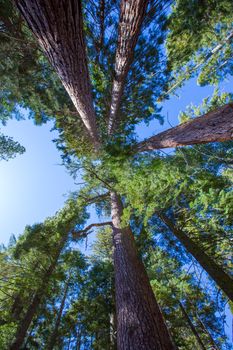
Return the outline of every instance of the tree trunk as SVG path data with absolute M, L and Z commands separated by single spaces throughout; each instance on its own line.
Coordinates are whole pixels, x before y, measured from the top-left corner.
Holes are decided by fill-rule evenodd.
M 202 321 L 199 317 L 200 316 L 196 315 L 198 321 L 203 331 L 205 332 L 209 339 L 209 341 L 211 345 L 211 350 L 220 350 L 216 343 L 215 342 L 212 336 L 209 331 L 206 327 Z
M 96 119 L 94 110 L 87 62 L 86 47 L 84 37 L 81 0 L 14 0 L 15 4 L 25 19 L 51 63 L 55 69 L 78 112 L 90 135 L 95 147 L 98 147 L 98 137 L 96 123 Z
M 28 308 L 24 316 L 21 320 L 17 330 L 16 332 L 15 339 L 9 349 L 10 350 L 19 350 L 21 347 L 23 343 L 27 333 L 29 327 L 35 315 L 43 297 L 45 294 L 47 289 L 47 285 L 50 279 L 50 278 L 56 267 L 58 259 L 66 241 L 67 237 L 67 235 L 62 238 L 62 239 L 58 247 L 58 249 L 54 257 L 53 261 L 48 268 L 43 278 L 43 281 L 41 286 L 37 291 L 34 296 L 31 303 Z
M 113 226 L 114 260 L 115 280 L 116 305 L 117 321 L 117 342 L 118 350 L 170 350 L 175 349 L 171 339 L 161 312 L 157 303 L 148 278 L 146 271 L 142 262 L 137 255 L 137 251 L 133 235 L 129 227 L 121 228 L 121 218 L 123 209 L 122 204 L 117 194 L 113 192 L 111 194 L 111 211 Z
M 134 146 L 134 151 L 137 152 L 152 151 L 158 149 L 189 145 L 209 143 L 210 142 L 221 142 L 233 139 L 233 102 L 192 120 L 167 130 L 143 141 Z
M 202 267 L 216 283 L 222 290 L 231 301 L 233 301 L 233 280 L 220 266 L 216 264 L 214 260 L 209 256 L 191 239 L 186 234 L 186 233 L 174 225 L 172 221 L 164 214 L 160 213 L 157 213 L 158 216 L 165 224 L 183 245 L 186 249 L 198 262 Z
M 69 287 L 70 277 L 69 277 L 65 285 L 64 294 L 62 299 L 61 302 L 55 325 L 54 329 L 50 337 L 49 344 L 48 342 L 47 350 L 52 350 L 54 347 L 56 343 L 57 339 L 58 331 L 60 324 L 62 315 L 66 300 Z
M 108 127 L 108 132 L 110 135 L 114 131 L 115 125 L 114 125 L 122 96 L 126 78 L 131 64 L 133 60 L 134 49 L 136 45 L 140 31 L 141 25 L 147 8 L 148 0 L 121 0 L 121 5 L 119 26 L 118 37 L 118 43 L 116 52 L 114 77 L 112 90 L 110 110 L 109 120 Z
M 192 332 L 195 337 L 200 349 L 203 350 L 207 350 L 207 349 L 201 339 L 196 329 L 196 328 L 192 322 L 192 321 L 186 311 L 184 307 L 180 301 L 178 302 L 183 315 L 189 326 Z
M 109 322 L 110 320 L 109 324 L 110 328 L 109 333 L 110 345 L 110 349 L 113 350 L 117 349 L 116 344 L 116 316 L 114 312 L 109 315 Z

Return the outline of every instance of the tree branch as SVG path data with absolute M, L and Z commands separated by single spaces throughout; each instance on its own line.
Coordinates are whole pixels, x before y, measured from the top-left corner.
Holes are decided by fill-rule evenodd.
M 94 227 L 111 226 L 112 226 L 112 222 L 110 221 L 106 221 L 108 222 L 97 223 L 93 223 L 89 225 L 85 228 L 82 230 L 77 231 L 73 230 L 72 233 L 73 238 L 76 239 L 84 238 L 89 234 L 91 229 Z
M 202 144 L 212 142 L 221 142 L 231 140 L 233 139 L 233 103 L 229 103 L 229 104 L 187 122 L 179 125 L 149 138 L 132 147 L 136 154 L 138 152 L 151 151 L 158 149 L 198 144 Z

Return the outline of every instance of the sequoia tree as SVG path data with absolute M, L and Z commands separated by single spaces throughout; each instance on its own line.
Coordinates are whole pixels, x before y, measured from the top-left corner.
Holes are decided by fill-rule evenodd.
M 138 256 L 133 234 L 130 227 L 130 219 L 126 224 L 122 221 L 124 197 L 117 190 L 117 178 L 105 159 L 111 158 L 110 164 L 117 165 L 114 158 L 114 151 L 120 148 L 124 156 L 139 151 L 158 148 L 228 140 L 232 139 L 232 105 L 227 105 L 220 109 L 175 128 L 132 147 L 127 145 L 133 140 L 135 125 L 142 120 L 147 122 L 158 115 L 159 109 L 156 100 L 167 94 L 169 69 L 163 46 L 166 34 L 166 10 L 171 1 L 121 1 L 121 6 L 113 0 L 108 3 L 102 1 L 98 10 L 89 3 L 81 4 L 81 0 L 60 1 L 56 0 L 15 0 L 14 2 L 30 28 L 42 50 L 59 77 L 75 108 L 69 110 L 67 120 L 63 110 L 55 110 L 56 125 L 60 132 L 57 144 L 63 152 L 63 156 L 68 165 L 72 166 L 72 156 L 79 157 L 77 164 L 102 186 L 102 190 L 112 192 L 110 197 L 114 247 L 114 260 L 117 321 L 117 337 L 118 349 L 153 349 L 162 350 L 175 348 L 173 344 L 152 290 L 144 267 Z M 85 128 L 81 136 L 75 133 L 79 115 Z M 84 138 L 85 152 L 79 152 L 78 137 Z M 101 27 L 95 33 L 95 14 Z M 28 34 L 23 33 L 22 41 L 27 43 Z M 26 92 L 26 96 L 29 108 L 33 105 Z M 38 90 L 44 89 L 43 84 L 38 84 Z M 5 35 L 11 26 L 6 24 Z M 45 72 L 48 61 L 42 65 Z M 43 112 L 43 102 L 40 107 Z M 101 172 L 101 166 L 106 168 Z

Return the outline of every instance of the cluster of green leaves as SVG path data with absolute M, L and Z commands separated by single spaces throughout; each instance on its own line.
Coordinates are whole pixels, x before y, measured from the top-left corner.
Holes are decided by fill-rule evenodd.
M 11 137 L 0 134 L 0 160 L 8 160 L 14 157 L 18 154 L 22 154 L 25 152 L 25 148 L 18 142 L 13 140 Z
M 218 84 L 219 81 L 232 74 L 232 54 L 233 32 L 232 21 L 233 5 L 231 0 L 220 0 L 222 1 L 213 0 L 201 1 L 197 0 L 177 0 L 173 5 L 169 21 L 169 35 L 166 43 L 169 62 L 169 67 L 172 71 L 172 78 L 170 82 L 169 91 L 173 90 L 184 83 L 189 78 L 198 75 L 198 81 L 200 85 L 213 84 Z
M 41 296 L 41 301 L 53 292 L 53 284 L 49 282 L 51 279 L 55 281 L 59 276 L 60 255 L 67 250 L 69 240 L 71 234 L 71 230 L 81 228 L 87 218 L 87 215 L 84 208 L 77 205 L 75 201 L 69 200 L 66 204 L 64 208 L 53 217 L 49 218 L 42 224 L 36 224 L 32 226 L 27 226 L 22 236 L 20 236 L 17 243 L 13 238 L 8 249 L 2 249 L 1 254 L 1 290 L 0 294 L 1 306 L 1 325 L 0 329 L 1 337 L 1 349 L 8 348 L 10 342 L 12 341 L 17 328 L 23 321 L 24 317 L 36 293 Z M 47 278 L 49 283 L 44 284 Z

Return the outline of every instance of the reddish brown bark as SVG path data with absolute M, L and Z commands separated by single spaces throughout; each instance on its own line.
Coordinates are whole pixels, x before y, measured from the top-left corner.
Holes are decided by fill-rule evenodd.
M 148 0 L 122 0 L 121 3 L 120 19 L 119 24 L 118 41 L 116 53 L 114 77 L 112 91 L 109 120 L 108 128 L 108 132 L 110 135 L 114 131 L 115 125 L 114 125 L 122 96 L 126 78 L 131 64 L 133 60 L 134 49 L 136 45 L 140 31 L 141 26 L 143 19 L 145 15 Z
M 233 139 L 233 102 L 199 117 L 158 134 L 137 144 L 134 148 L 135 152 L 151 151 L 157 149 L 197 144 L 200 144 L 212 142 L 221 142 Z
M 219 265 L 215 263 L 215 261 L 200 248 L 197 243 L 190 239 L 188 235 L 182 230 L 178 227 L 164 214 L 158 213 L 158 217 L 160 218 L 176 237 L 183 245 L 186 249 L 198 262 L 202 267 L 208 274 L 216 283 L 231 301 L 233 301 L 233 281 L 232 277 L 225 272 Z
M 111 208 L 113 227 L 114 259 L 115 281 L 116 304 L 117 322 L 117 346 L 118 350 L 170 350 L 175 349 L 171 339 L 161 312 L 157 303 L 142 261 L 139 259 L 133 235 L 129 227 L 125 228 L 121 228 L 122 203 L 117 195 L 114 191 L 111 195 Z
M 91 87 L 88 70 L 87 62 L 86 47 L 84 37 L 81 0 L 49 0 L 45 1 L 41 0 L 15 0 L 14 2 L 25 19 L 51 63 L 55 69 L 85 125 L 96 147 L 98 147 L 98 135 L 91 91 Z

